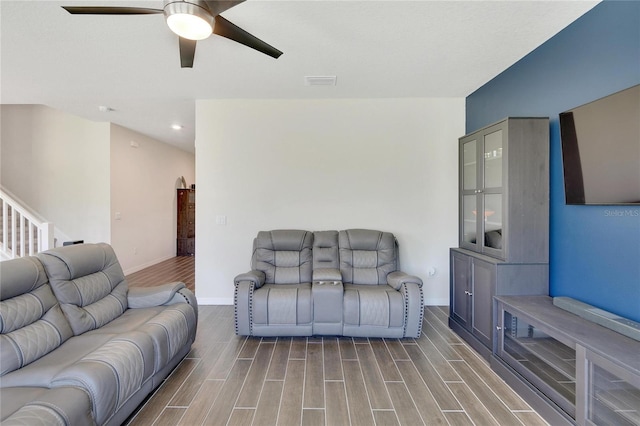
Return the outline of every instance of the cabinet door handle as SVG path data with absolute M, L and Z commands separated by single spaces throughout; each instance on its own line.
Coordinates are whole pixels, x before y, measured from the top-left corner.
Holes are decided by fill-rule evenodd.
M 464 293 L 469 296 L 471 296 L 474 294 L 470 292 L 466 290 L 465 289 Z
M 502 327 L 500 326 L 496 326 L 496 330 L 498 331 L 502 330 Z

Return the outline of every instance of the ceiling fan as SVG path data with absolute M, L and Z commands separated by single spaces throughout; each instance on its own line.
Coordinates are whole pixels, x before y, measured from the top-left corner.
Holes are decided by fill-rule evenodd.
M 229 39 L 261 52 L 274 58 L 278 58 L 283 52 L 252 35 L 224 18 L 219 14 L 242 2 L 245 0 L 233 1 L 203 0 L 165 0 L 163 9 L 135 7 L 100 6 L 61 6 L 68 12 L 72 14 L 107 15 L 131 15 L 164 14 L 169 28 L 179 36 L 180 59 L 182 68 L 192 68 L 195 54 L 196 42 L 208 38 L 212 33 Z

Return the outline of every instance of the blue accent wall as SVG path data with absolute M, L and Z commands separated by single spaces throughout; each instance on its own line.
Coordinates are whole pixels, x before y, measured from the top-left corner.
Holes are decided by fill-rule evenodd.
M 595 7 L 551 39 L 466 98 L 466 131 L 471 132 L 508 116 L 549 116 L 550 123 L 550 296 L 568 296 L 640 322 L 640 206 L 574 206 L 565 204 L 561 149 L 558 114 L 564 111 L 640 83 L 640 1 L 605 1 Z

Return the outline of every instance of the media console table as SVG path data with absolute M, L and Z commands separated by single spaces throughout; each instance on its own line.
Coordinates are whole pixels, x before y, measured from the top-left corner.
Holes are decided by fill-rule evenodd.
M 543 416 L 553 425 L 566 424 L 589 425 L 640 425 L 640 342 L 577 316 L 553 305 L 552 298 L 547 296 L 496 296 L 494 300 L 497 323 L 491 364 L 492 368 Z

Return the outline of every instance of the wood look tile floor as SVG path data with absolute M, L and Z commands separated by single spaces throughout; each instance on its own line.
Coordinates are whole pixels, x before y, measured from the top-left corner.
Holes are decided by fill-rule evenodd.
M 190 353 L 155 392 L 126 423 L 130 426 L 147 425 L 321 425 L 325 426 L 350 425 L 541 425 L 548 424 L 492 371 L 485 361 L 447 327 L 448 307 L 426 307 L 422 336 L 418 339 L 378 339 L 331 337 L 287 338 L 247 338 L 234 335 L 234 306 L 200 306 L 197 338 Z M 146 285 L 143 279 L 130 280 L 130 286 Z
M 195 291 L 195 257 L 191 256 L 178 256 L 164 261 L 152 266 L 126 276 L 129 286 L 136 287 L 148 287 L 176 281 L 184 282 L 191 291 Z

